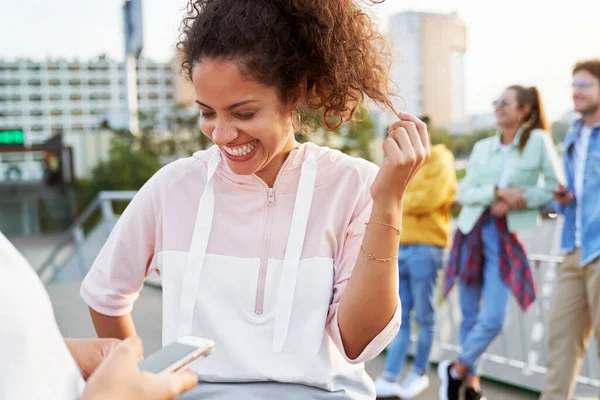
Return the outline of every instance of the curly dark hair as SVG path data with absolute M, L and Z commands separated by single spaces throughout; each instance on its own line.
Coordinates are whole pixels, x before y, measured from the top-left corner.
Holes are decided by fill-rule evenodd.
M 238 61 L 243 74 L 266 85 L 275 87 L 281 101 L 286 102 L 293 96 L 303 78 L 307 83 L 306 106 L 322 114 L 326 129 L 335 129 L 345 122 L 353 119 L 355 112 L 367 96 L 381 106 L 393 107 L 389 97 L 392 93 L 389 72 L 391 57 L 383 35 L 379 33 L 371 18 L 352 0 L 190 0 L 181 28 L 180 40 L 177 45 L 181 58 L 183 70 L 190 80 L 192 67 L 205 57 Z M 372 0 L 368 3 L 380 3 L 384 0 Z

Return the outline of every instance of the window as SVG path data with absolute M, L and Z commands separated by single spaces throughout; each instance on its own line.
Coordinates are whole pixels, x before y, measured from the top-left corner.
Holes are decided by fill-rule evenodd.
M 108 93 L 96 93 L 90 95 L 90 100 L 110 100 L 111 98 L 110 94 Z
M 38 65 L 29 65 L 27 68 L 28 71 L 40 71 L 40 66 Z
M 68 68 L 69 71 L 80 71 L 80 69 L 81 69 L 79 65 L 69 65 Z
M 42 116 L 44 115 L 43 111 L 38 109 L 39 110 L 31 110 L 30 112 L 30 116 Z
M 71 111 L 71 115 L 78 116 L 83 115 L 83 110 L 81 109 L 74 109 Z
M 81 84 L 81 80 L 79 79 L 70 79 L 69 81 L 69 85 L 72 86 L 80 86 Z
M 0 95 L 0 102 L 5 102 L 3 101 L 10 102 L 17 102 L 21 100 L 21 96 L 19 95 L 14 94 L 10 95 Z
M 50 112 L 51 117 L 52 116 L 61 116 L 63 114 L 62 110 L 56 109 L 55 109 Z
M 58 71 L 59 69 L 59 65 L 57 64 L 51 64 L 47 66 L 47 70 L 50 71 Z
M 90 79 L 89 81 L 89 85 L 93 86 L 104 85 L 108 85 L 110 84 L 110 80 L 108 79 Z
M 172 71 L 172 69 L 170 65 L 166 65 L 164 68 L 164 71 L 168 73 L 171 73 Z
M 30 101 L 39 102 L 42 100 L 42 96 L 38 94 L 33 94 L 29 96 L 29 99 Z
M 152 93 L 148 94 L 148 99 L 152 100 L 156 100 L 159 99 L 159 95 L 156 93 Z
M 6 80 L 0 80 L 0 87 L 5 86 L 18 86 L 20 85 L 20 81 L 17 79 L 10 79 Z
M 154 78 L 152 78 L 147 80 L 147 84 L 153 86 L 158 85 L 158 80 Z
M 171 100 L 173 99 L 173 95 L 171 93 L 167 93 L 169 94 L 166 94 L 166 99 Z
M 94 115 L 103 115 L 105 114 L 105 110 L 97 109 L 93 109 L 92 111 L 91 109 L 91 114 Z
M 153 66 L 147 66 L 146 70 L 152 72 L 157 71 L 157 67 L 152 65 Z
M 83 132 L 84 130 L 84 126 L 80 124 L 76 125 L 73 125 L 71 130 L 75 132 Z
M 3 65 L 5 66 L 0 66 L 0 72 L 9 71 L 15 72 L 19 70 L 19 69 L 18 65 Z
M 41 86 L 41 80 L 39 79 L 29 79 L 28 84 L 30 86 Z
M 60 84 L 60 80 L 58 79 L 51 79 L 48 81 L 48 85 L 51 86 L 59 86 Z
M 6 113 L 7 116 L 10 117 L 18 117 L 22 116 L 22 111 L 18 110 L 8 110 Z
M 82 95 L 77 93 L 78 94 L 71 94 L 70 96 L 70 100 L 75 101 L 81 101 L 82 99 Z
M 165 84 L 167 85 L 171 85 L 173 84 L 172 79 L 168 78 L 165 80 Z
M 89 65 L 87 69 L 89 70 L 87 71 L 107 71 L 109 70 L 109 66 L 108 65 L 96 64 L 94 65 Z
M 60 101 L 62 98 L 63 97 L 59 94 L 51 94 L 49 97 L 50 101 Z
M 35 132 L 40 132 L 44 131 L 44 130 L 43 126 L 39 125 L 36 125 L 32 127 L 32 131 Z

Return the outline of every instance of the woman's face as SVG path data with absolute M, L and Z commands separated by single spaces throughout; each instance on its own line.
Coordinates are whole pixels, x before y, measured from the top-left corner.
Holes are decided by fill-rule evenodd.
M 508 127 L 519 126 L 524 121 L 525 109 L 519 106 L 517 98 L 517 92 L 513 89 L 506 89 L 498 99 L 494 103 L 495 114 L 498 127 Z
M 256 173 L 268 182 L 273 180 L 289 151 L 296 146 L 291 120 L 291 114 L 295 107 L 280 102 L 275 89 L 244 77 L 235 61 L 223 61 L 206 58 L 195 64 L 192 70 L 192 81 L 196 96 L 196 101 L 200 109 L 200 125 L 204 134 L 220 147 L 232 171 L 243 176 Z

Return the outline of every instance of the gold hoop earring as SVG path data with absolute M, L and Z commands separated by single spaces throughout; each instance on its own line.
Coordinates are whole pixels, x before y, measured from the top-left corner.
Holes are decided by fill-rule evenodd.
M 292 125 L 294 130 L 296 131 L 300 128 L 301 124 L 301 118 L 300 114 L 298 110 L 294 110 L 291 115 Z M 297 125 L 295 122 L 294 113 L 296 114 L 297 118 Z

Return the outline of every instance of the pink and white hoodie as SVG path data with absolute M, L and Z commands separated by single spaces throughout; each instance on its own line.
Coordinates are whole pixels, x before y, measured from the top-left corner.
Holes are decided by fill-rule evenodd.
M 345 353 L 338 325 L 338 306 L 353 270 L 372 205 L 369 188 L 378 170 L 375 164 L 308 143 L 292 151 L 282 167 L 272 189 L 256 175 L 244 176 L 233 173 L 216 146 L 165 166 L 141 188 L 119 220 L 84 281 L 81 290 L 82 298 L 97 312 L 111 316 L 120 316 L 130 313 L 146 276 L 153 270 L 160 272 L 163 289 L 163 345 L 187 334 L 211 338 L 217 343 L 214 354 L 193 364 L 192 369 L 207 382 L 293 382 L 328 390 L 374 394 L 373 383 L 364 371 L 364 362 L 376 357 L 394 337 L 400 326 L 400 306 L 390 322 L 357 359 L 350 360 Z

